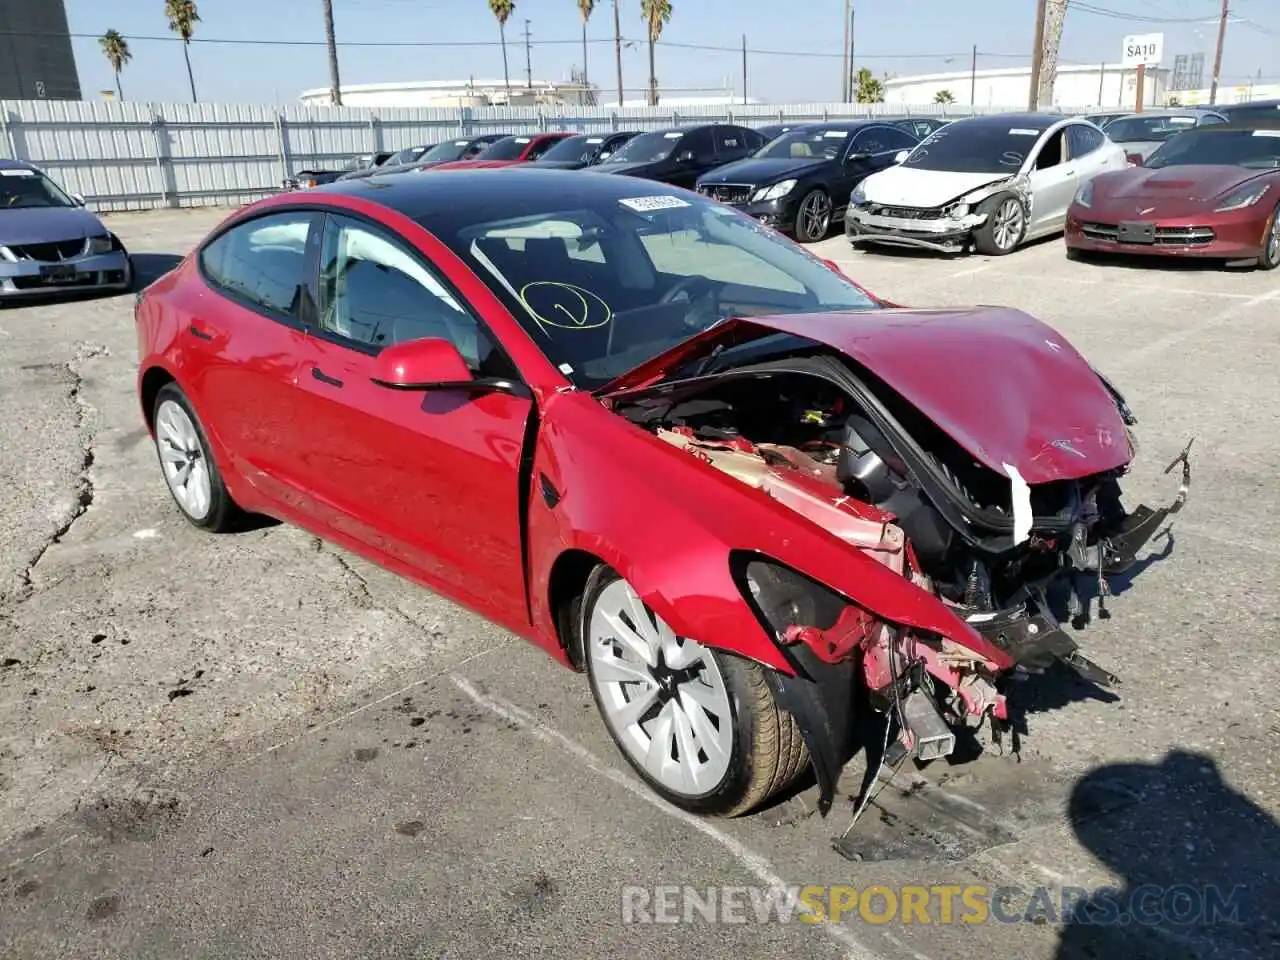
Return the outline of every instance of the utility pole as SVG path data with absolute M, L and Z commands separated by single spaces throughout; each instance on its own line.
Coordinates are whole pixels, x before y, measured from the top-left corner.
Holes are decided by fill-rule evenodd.
M 846 103 L 851 101 L 851 79 L 850 44 L 850 34 L 851 0 L 845 0 L 844 6 L 843 27 L 842 62 L 841 101 Z
M 618 0 L 613 0 L 614 37 L 617 84 L 618 108 L 624 107 L 624 95 L 622 61 L 622 42 L 621 38 Z
M 341 106 L 342 102 L 338 60 L 332 4 L 331 0 L 323 0 L 323 8 L 326 42 L 328 54 L 330 78 L 330 100 L 333 105 Z
M 743 92 L 743 105 L 748 104 L 747 85 L 748 70 L 747 51 L 747 44 L 746 35 L 742 34 L 742 70 Z
M 976 44 L 972 47 L 971 68 L 971 91 L 970 95 L 971 113 L 976 113 L 976 77 L 978 48 Z
M 1209 101 L 1210 105 L 1216 104 L 1216 99 L 1219 83 L 1221 64 L 1229 15 L 1229 0 L 1222 0 L 1222 6 L 1215 55 Z
M 526 55 L 526 66 L 527 88 L 532 89 L 531 49 L 530 19 L 524 19 L 525 26 L 524 35 Z
M 1045 12 L 1046 0 L 1035 0 L 1036 8 L 1035 34 L 1030 75 L 1030 88 L 1028 98 L 1028 111 L 1035 112 L 1038 108 L 1040 77 L 1043 54 L 1045 27 Z
M 849 39 L 848 48 L 849 64 L 848 79 L 850 94 L 849 102 L 855 101 L 854 77 L 856 69 L 854 60 L 855 50 L 855 11 L 852 0 L 848 0 L 849 12 Z

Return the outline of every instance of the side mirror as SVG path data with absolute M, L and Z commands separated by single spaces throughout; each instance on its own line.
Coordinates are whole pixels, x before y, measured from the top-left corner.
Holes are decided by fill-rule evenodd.
M 912 151 L 903 149 L 894 155 L 894 164 L 902 164 L 910 155 Z
M 829 259 L 823 259 L 823 263 L 834 272 L 843 276 L 844 272 L 840 265 L 833 260 Z
M 849 162 L 859 162 L 871 159 L 872 155 L 870 152 L 862 151 L 857 151 L 848 155 L 846 159 Z
M 84 196 L 78 193 L 71 195 L 71 199 L 75 202 L 76 205 L 82 207 L 86 206 L 87 202 Z
M 403 391 L 455 390 L 476 393 L 487 392 L 522 393 L 522 387 L 513 381 L 495 378 L 475 378 L 464 358 L 452 342 L 441 338 L 425 338 L 398 343 L 383 349 L 375 358 L 372 382 L 388 389 Z

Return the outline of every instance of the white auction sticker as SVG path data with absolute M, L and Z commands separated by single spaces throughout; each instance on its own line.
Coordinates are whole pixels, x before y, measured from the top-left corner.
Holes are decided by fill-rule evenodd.
M 674 196 L 650 196 L 648 197 L 629 198 L 619 200 L 620 204 L 639 213 L 646 213 L 661 210 L 684 208 L 691 206 L 687 201 Z
M 10 168 L 8 169 L 0 169 L 0 175 L 16 177 L 31 177 L 35 176 L 35 172 L 31 170 L 23 168 Z
M 1268 129 L 1257 129 L 1252 132 L 1252 135 L 1256 137 L 1280 137 L 1280 130 Z
M 664 134 L 664 139 L 679 139 L 684 135 L 683 132 L 676 131 Z
M 1009 135 L 1024 136 L 1039 136 L 1040 131 L 1032 129 L 1018 128 L 1014 128 L 1009 131 Z

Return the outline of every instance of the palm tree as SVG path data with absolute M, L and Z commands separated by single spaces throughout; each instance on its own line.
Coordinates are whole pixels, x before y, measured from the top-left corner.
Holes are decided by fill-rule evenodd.
M 132 58 L 126 39 L 117 31 L 112 29 L 106 31 L 98 42 L 104 54 L 107 58 L 115 74 L 117 92 L 120 100 L 124 100 L 121 82 L 121 70 Z
M 880 80 L 874 77 L 870 69 L 863 67 L 858 70 L 855 76 L 856 92 L 856 103 L 877 103 L 884 102 L 883 86 Z
M 504 80 L 508 101 L 510 101 L 510 86 L 507 50 L 505 43 L 505 24 L 513 14 L 515 6 L 514 0 L 488 0 L 489 7 L 499 24 L 503 58 Z
M 331 85 L 330 97 L 333 105 L 342 105 L 338 61 L 332 4 L 332 0 L 322 0 L 325 24 L 325 30 Z
M 937 92 L 933 100 L 934 104 L 951 104 L 955 103 L 955 97 L 949 90 L 944 89 Z
M 196 90 L 189 52 L 190 43 L 193 36 L 196 23 L 200 22 L 197 6 L 194 0 L 165 0 L 164 8 L 170 30 L 182 38 L 193 103 L 197 100 Z
M 577 0 L 577 5 L 582 18 L 583 75 L 584 97 L 588 86 L 588 69 L 587 65 L 588 55 L 587 25 L 595 7 L 595 0 Z
M 672 15 L 672 6 L 669 0 L 641 0 L 642 16 L 647 25 L 648 35 L 649 81 L 649 106 L 658 105 L 658 91 L 655 67 L 655 46 L 665 24 L 669 23 Z

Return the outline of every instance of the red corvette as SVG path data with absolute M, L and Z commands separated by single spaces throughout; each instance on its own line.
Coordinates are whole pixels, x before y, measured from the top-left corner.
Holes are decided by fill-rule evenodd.
M 1066 242 L 1069 258 L 1088 253 L 1119 253 L 1248 261 L 1267 271 L 1280 265 L 1280 125 L 1201 126 L 1181 133 L 1166 141 L 1140 165 L 1098 176 L 1082 185 L 1068 212 Z
M 532 135 L 507 137 L 496 141 L 472 159 L 447 162 L 431 168 L 433 172 L 447 170 L 507 167 L 534 161 L 548 151 L 560 141 L 572 135 L 566 131 Z
M 191 523 L 215 532 L 233 529 L 243 510 L 290 521 L 468 606 L 585 673 L 605 724 L 625 757 L 657 792 L 687 809 L 715 815 L 748 811 L 814 766 L 826 813 L 864 701 L 889 716 L 892 762 L 949 754 L 956 725 L 990 720 L 994 735 L 1010 730 L 1005 681 L 1062 661 L 1101 684 L 1115 679 L 1085 659 L 1051 614 L 1043 591 L 1056 580 L 1104 582 L 1181 506 L 1190 472 L 1171 507 L 1123 511 L 1118 483 L 1133 455 L 1126 403 L 1057 332 L 1016 309 L 903 310 L 878 300 L 820 259 L 733 209 L 656 182 L 521 168 L 499 178 L 466 172 L 343 183 L 254 203 L 227 218 L 177 268 L 141 293 L 136 310 L 141 408 L 172 498 Z

